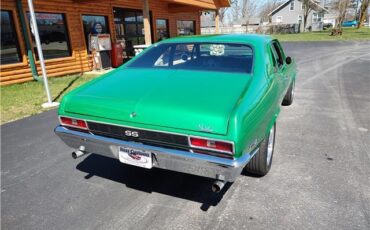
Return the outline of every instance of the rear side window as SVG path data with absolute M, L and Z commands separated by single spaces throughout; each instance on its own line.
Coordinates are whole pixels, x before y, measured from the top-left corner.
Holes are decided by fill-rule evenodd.
M 284 60 L 283 55 L 279 47 L 279 45 L 275 42 L 272 43 L 272 48 L 275 54 L 277 59 L 276 59 L 279 66 L 282 66 L 284 64 Z
M 211 71 L 228 72 L 251 73 L 253 62 L 253 51 L 250 46 L 242 44 L 218 43 L 165 43 L 153 47 L 148 50 L 142 55 L 131 62 L 127 67 L 146 68 L 177 69 Z

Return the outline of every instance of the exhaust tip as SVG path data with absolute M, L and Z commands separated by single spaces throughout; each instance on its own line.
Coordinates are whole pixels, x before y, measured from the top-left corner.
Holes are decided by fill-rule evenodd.
M 212 191 L 216 193 L 219 193 L 222 189 L 224 187 L 225 183 L 226 182 L 218 180 L 214 182 L 212 186 Z
M 74 152 L 72 152 L 72 158 L 75 159 L 76 159 L 84 155 L 85 153 L 79 150 L 78 150 Z

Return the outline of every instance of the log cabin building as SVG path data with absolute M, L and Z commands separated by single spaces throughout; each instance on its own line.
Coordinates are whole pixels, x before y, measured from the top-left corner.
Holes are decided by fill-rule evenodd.
M 125 50 L 135 45 L 150 44 L 162 39 L 184 35 L 200 34 L 200 12 L 229 6 L 229 0 L 33 0 L 46 68 L 48 77 L 60 76 L 84 72 L 92 70 L 92 55 L 88 48 L 88 38 L 91 31 L 110 34 L 112 42 L 122 42 Z M 0 85 L 5 85 L 24 82 L 38 79 L 41 74 L 41 70 L 30 23 L 27 0 L 1 0 L 1 42 Z

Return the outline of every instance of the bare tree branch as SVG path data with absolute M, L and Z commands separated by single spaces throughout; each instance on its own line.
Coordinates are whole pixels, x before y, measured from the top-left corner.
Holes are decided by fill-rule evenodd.
M 283 0 L 268 0 L 260 7 L 259 11 L 259 15 L 262 19 L 263 21 L 267 21 L 271 22 L 271 18 L 269 16 L 270 13 L 280 5 L 283 3 Z
M 352 0 L 335 0 L 333 3 L 333 9 L 335 9 L 338 13 L 337 19 L 336 22 L 336 27 L 339 31 L 340 30 L 342 29 L 342 25 L 344 21 L 346 16 L 347 10 L 349 8 L 351 1 Z
M 248 28 L 249 21 L 251 17 L 255 16 L 257 8 L 257 1 L 253 0 L 241 0 L 241 16 L 243 21 L 246 25 Z

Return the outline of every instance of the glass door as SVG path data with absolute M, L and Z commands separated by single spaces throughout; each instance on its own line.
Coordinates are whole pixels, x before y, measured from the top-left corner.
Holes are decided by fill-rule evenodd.
M 114 18 L 116 34 L 116 39 L 125 41 L 126 45 L 128 44 L 132 46 L 136 45 L 145 44 L 143 18 L 143 14 L 141 10 L 128 9 L 118 8 L 114 8 Z

